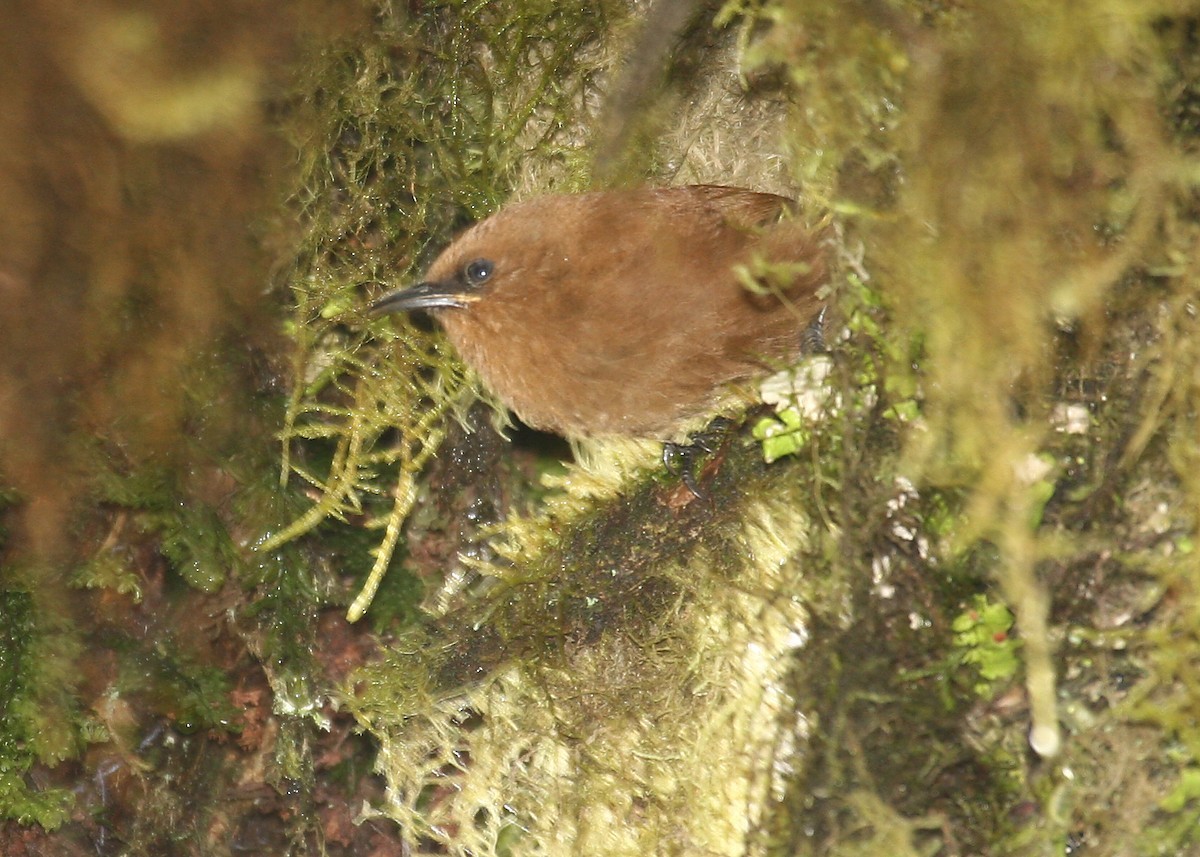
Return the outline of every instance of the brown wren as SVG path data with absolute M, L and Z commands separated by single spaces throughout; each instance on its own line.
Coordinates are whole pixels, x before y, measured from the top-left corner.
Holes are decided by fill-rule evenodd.
M 423 283 L 384 294 L 371 305 L 374 312 L 430 310 L 466 362 L 474 368 L 491 390 L 528 425 L 572 438 L 617 435 L 671 440 L 689 419 L 710 411 L 734 383 L 769 371 L 799 355 L 805 331 L 822 307 L 817 292 L 828 276 L 820 236 L 786 216 L 793 203 L 782 196 L 729 187 L 702 185 L 667 188 L 646 188 L 545 196 L 510 205 L 459 234 L 432 264 Z M 734 270 L 739 265 L 748 272 L 775 271 L 770 289 L 750 289 Z

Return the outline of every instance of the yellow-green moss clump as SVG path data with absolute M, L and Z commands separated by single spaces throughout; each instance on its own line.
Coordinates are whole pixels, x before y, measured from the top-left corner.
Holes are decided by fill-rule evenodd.
M 712 486 L 712 500 L 727 508 L 723 513 L 696 499 L 680 510 L 668 502 L 673 492 L 652 481 L 643 481 L 625 503 L 600 510 L 509 522 L 505 552 L 522 558 L 499 573 L 486 614 L 452 615 L 406 640 L 384 663 L 360 672 L 352 708 L 362 721 L 385 737 L 383 769 L 389 778 L 391 803 L 379 809 L 395 816 L 414 842 L 426 836 L 472 853 L 495 853 L 507 839 L 517 850 L 635 854 L 662 849 L 726 853 L 759 827 L 781 776 L 772 770 L 805 736 L 792 734 L 795 705 L 781 681 L 808 637 L 805 591 L 819 583 L 803 583 L 795 557 L 808 545 L 808 525 L 801 511 L 774 496 L 778 475 L 759 470 L 760 499 L 747 507 L 733 501 L 747 483 L 728 480 Z M 704 819 L 704 824 L 681 826 L 682 819 Z M 743 464 L 756 453 L 742 449 Z

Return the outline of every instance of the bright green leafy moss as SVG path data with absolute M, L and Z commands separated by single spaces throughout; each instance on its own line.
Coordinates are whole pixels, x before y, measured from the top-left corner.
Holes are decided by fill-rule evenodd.
M 1011 635 L 1014 618 L 1012 613 L 1003 603 L 989 602 L 985 596 L 977 596 L 971 608 L 958 615 L 953 621 L 955 659 L 971 666 L 977 673 L 979 680 L 974 683 L 974 693 L 986 697 L 996 686 L 1014 679 L 1020 664 L 1018 643 Z

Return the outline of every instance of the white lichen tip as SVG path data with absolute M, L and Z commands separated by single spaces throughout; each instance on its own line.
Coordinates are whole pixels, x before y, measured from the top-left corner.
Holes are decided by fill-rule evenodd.
M 1060 752 L 1062 744 L 1061 732 L 1057 724 L 1036 724 L 1030 729 L 1029 742 L 1031 747 L 1040 757 L 1049 759 L 1055 757 Z

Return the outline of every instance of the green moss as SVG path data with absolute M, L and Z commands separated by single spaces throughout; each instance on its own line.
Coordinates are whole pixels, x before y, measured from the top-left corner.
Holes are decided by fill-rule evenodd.
M 1003 604 L 989 602 L 984 596 L 977 596 L 971 608 L 954 618 L 952 625 L 955 636 L 954 644 L 962 663 L 971 665 L 977 672 L 979 681 L 974 684 L 974 691 L 981 696 L 990 693 L 998 683 L 1008 682 L 1016 675 L 1019 664 L 1018 647 L 1010 634 L 1014 619 L 1010 610 Z
M 177 471 L 151 466 L 137 468 L 127 474 L 116 473 L 110 464 L 100 471 L 96 501 L 116 507 L 131 530 L 155 539 L 173 567 L 189 585 L 205 592 L 215 592 L 223 585 L 228 574 L 239 567 L 240 555 L 228 534 L 225 523 L 214 508 L 200 500 L 185 500 L 187 489 L 176 480 Z M 120 557 L 109 547 L 104 547 L 78 569 L 74 577 L 75 584 L 91 588 L 106 586 L 136 597 L 138 587 Z
M 0 683 L 0 816 L 25 824 L 36 823 L 47 829 L 57 828 L 67 819 L 74 803 L 74 795 L 67 789 L 34 789 L 26 782 L 26 774 L 35 762 L 52 764 L 75 755 L 79 745 L 78 727 L 70 696 L 70 683 L 61 680 L 64 664 L 56 658 L 49 641 L 40 637 L 35 623 L 33 599 L 26 593 L 2 589 L 0 599 Z
M 886 200 L 863 198 L 862 189 L 852 177 L 854 172 L 885 177 L 898 166 L 894 134 L 903 114 L 900 108 L 911 59 L 900 35 L 917 24 L 921 3 L 896 3 L 886 10 L 869 10 L 865 7 L 838 8 L 809 0 L 758 3 L 734 1 L 726 4 L 716 20 L 729 23 L 744 15 L 742 26 L 749 28 L 755 23 L 769 23 L 762 35 L 748 46 L 743 61 L 747 70 L 760 72 L 775 69 L 785 75 L 798 105 L 789 115 L 791 126 L 785 141 L 791 173 L 800 186 L 801 196 L 815 206 L 861 212 L 880 209 Z
M 72 579 L 73 585 L 89 589 L 107 589 L 130 598 L 135 603 L 140 603 L 143 595 L 141 582 L 136 572 L 128 561 L 111 550 L 104 550 L 93 556 L 78 569 Z
M 478 386 L 440 341 L 398 319 L 367 321 L 360 284 L 397 284 L 416 272 L 455 225 L 490 213 L 516 186 L 525 163 L 536 160 L 569 186 L 581 186 L 577 104 L 590 93 L 594 50 L 619 10 L 618 4 L 476 4 L 449 2 L 424 4 L 417 10 L 382 9 L 374 39 L 328 52 L 307 87 L 313 98 L 294 130 L 304 140 L 303 189 L 295 201 L 305 225 L 292 281 L 297 300 L 295 386 L 285 424 L 283 474 L 314 486 L 321 500 L 291 525 L 269 535 L 259 547 L 267 552 L 312 530 L 324 520 L 366 513 L 384 532 L 370 581 L 351 613 L 360 617 L 398 545 L 400 526 L 413 507 L 417 477 L 443 439 L 446 417 L 463 418 Z M 387 493 L 394 497 L 390 510 L 375 499 Z
M 785 456 L 795 454 L 802 449 L 807 438 L 804 428 L 804 419 L 799 410 L 795 408 L 787 408 L 779 412 L 778 417 L 764 417 L 754 425 L 753 436 L 762 443 L 764 462 L 769 463 Z
M 115 688 L 117 693 L 141 700 L 143 707 L 168 714 L 174 727 L 187 736 L 201 730 L 214 730 L 235 734 L 238 730 L 238 711 L 229 700 L 230 687 L 226 675 L 215 667 L 199 663 L 174 640 L 167 636 L 158 640 L 151 651 L 140 651 L 129 642 L 122 644 L 117 641 L 110 642 L 114 649 L 125 653 Z

